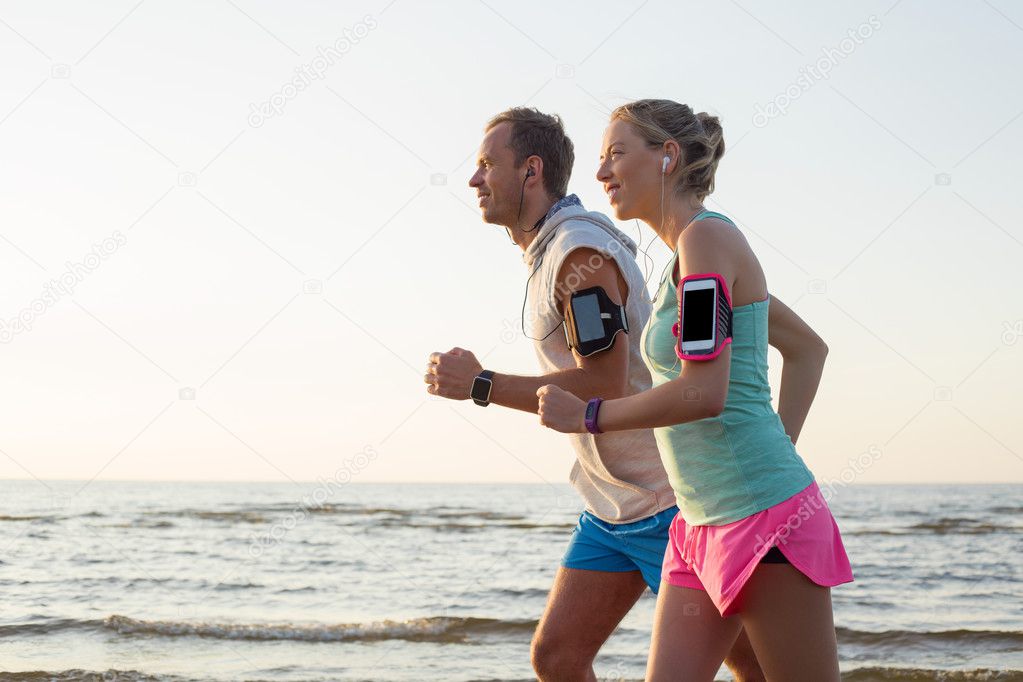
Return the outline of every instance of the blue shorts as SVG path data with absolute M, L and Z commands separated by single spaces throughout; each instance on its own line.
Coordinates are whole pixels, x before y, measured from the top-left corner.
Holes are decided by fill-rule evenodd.
M 587 511 L 582 513 L 561 563 L 565 568 L 610 572 L 623 572 L 639 570 L 652 591 L 656 594 L 660 583 L 662 566 L 669 537 L 669 528 L 679 509 L 675 505 L 650 517 L 629 524 L 614 524 L 603 521 Z

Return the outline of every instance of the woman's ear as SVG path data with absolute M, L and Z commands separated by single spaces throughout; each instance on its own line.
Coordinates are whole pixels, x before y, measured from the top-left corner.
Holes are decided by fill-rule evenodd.
M 664 169 L 664 173 L 668 175 L 672 174 L 679 166 L 681 159 L 681 151 L 680 147 L 676 141 L 669 139 L 663 143 L 663 156 L 669 159 Z

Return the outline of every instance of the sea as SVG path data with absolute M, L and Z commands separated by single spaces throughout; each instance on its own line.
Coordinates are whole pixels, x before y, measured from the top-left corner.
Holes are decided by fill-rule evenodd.
M 582 507 L 569 485 L 302 483 L 204 483 L 0 480 L 0 680 L 164 680 L 513 681 L 534 679 L 529 658 L 530 642 L 557 566 Z M 830 497 L 857 579 L 832 591 L 843 681 L 1023 681 L 1023 485 L 870 485 L 831 487 Z M 603 648 L 594 666 L 599 679 L 619 682 L 643 679 L 655 601 L 648 591 Z M 717 679 L 732 679 L 723 668 Z

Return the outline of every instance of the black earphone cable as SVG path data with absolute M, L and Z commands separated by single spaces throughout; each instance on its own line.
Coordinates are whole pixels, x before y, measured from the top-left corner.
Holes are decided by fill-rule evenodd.
M 549 332 L 540 338 L 531 337 L 526 330 L 524 320 L 526 304 L 528 297 L 528 291 L 529 283 L 542 264 L 543 255 L 541 255 L 536 266 L 530 274 L 526 281 L 520 316 L 520 327 L 524 336 L 534 341 L 544 341 L 557 331 L 563 325 L 559 323 Z M 515 223 L 518 228 L 521 216 L 524 200 L 524 191 L 525 185 L 529 178 L 535 174 L 531 167 L 529 168 L 524 178 L 520 193 L 520 200 Z M 522 232 L 531 232 L 537 230 L 543 223 L 546 216 L 542 216 L 530 229 L 519 228 Z
M 528 168 L 521 187 L 520 198 L 516 220 L 516 227 L 519 227 L 519 223 L 521 216 L 524 200 L 524 187 L 529 178 L 535 174 L 532 168 Z M 542 217 L 531 229 L 519 228 L 522 232 L 532 232 L 539 228 L 542 222 Z
M 520 317 L 520 324 L 523 335 L 531 340 L 538 341 L 543 341 L 548 338 L 562 326 L 561 322 L 557 325 L 549 332 L 541 338 L 536 338 L 529 335 L 526 331 L 524 320 L 525 309 L 528 296 L 528 291 L 529 283 L 532 278 L 541 267 L 543 256 L 541 256 L 538 263 L 529 276 L 526 281 Z

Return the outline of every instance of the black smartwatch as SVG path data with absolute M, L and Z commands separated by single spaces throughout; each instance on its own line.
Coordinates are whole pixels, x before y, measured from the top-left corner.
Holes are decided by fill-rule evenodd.
M 492 381 L 493 371 L 483 370 L 478 376 L 474 378 L 470 392 L 470 396 L 477 405 L 486 407 L 490 404 L 490 396 L 492 389 Z

